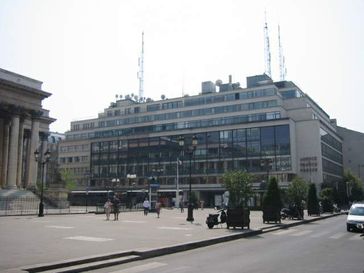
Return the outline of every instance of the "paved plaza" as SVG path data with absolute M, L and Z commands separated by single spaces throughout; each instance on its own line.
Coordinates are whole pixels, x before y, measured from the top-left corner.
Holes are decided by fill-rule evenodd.
M 210 239 L 248 231 L 239 229 L 227 229 L 226 225 L 216 226 L 212 229 L 207 228 L 205 221 L 208 214 L 216 211 L 212 209 L 194 210 L 195 221 L 191 223 L 186 221 L 187 209 L 182 213 L 177 209 L 162 209 L 159 219 L 154 212 L 144 216 L 142 211 L 124 212 L 119 215 L 119 221 L 113 221 L 113 215 L 108 222 L 104 214 L 92 214 L 48 215 L 44 217 L 24 216 L 0 217 L 0 243 L 1 247 L 0 260 L 0 272 L 21 272 L 20 270 L 36 264 L 53 263 L 71 259 L 82 259 L 86 257 L 122 252 L 131 250 L 140 251 Z M 250 230 L 257 230 L 276 225 L 274 224 L 263 224 L 261 211 L 252 211 L 250 217 L 251 221 Z M 284 220 L 282 224 L 289 224 L 298 220 Z

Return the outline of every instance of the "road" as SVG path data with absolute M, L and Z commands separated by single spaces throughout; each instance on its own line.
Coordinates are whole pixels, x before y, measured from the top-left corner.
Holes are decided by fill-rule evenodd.
M 345 216 L 340 216 L 288 229 L 276 231 L 253 237 L 184 252 L 107 268 L 96 270 L 91 272 L 134 273 L 138 272 L 159 273 L 211 273 L 216 272 L 221 273 L 225 272 L 240 273 L 245 272 L 264 273 L 273 272 L 286 273 L 328 272 L 332 273 L 355 272 L 364 272 L 364 241 L 360 234 L 346 232 Z

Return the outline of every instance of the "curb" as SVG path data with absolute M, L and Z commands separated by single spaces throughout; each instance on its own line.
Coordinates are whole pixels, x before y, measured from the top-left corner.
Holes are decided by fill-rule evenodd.
M 168 246 L 146 250 L 141 250 L 127 251 L 97 256 L 87 257 L 75 260 L 68 260 L 56 263 L 33 265 L 22 269 L 28 272 L 42 272 L 57 269 L 65 269 L 61 272 L 81 272 L 94 269 L 140 260 L 142 260 L 156 257 L 195 249 L 221 243 L 254 236 L 282 229 L 286 229 L 292 227 L 330 218 L 346 214 L 344 213 L 337 213 L 333 214 L 327 215 L 305 220 L 299 220 L 299 221 L 287 224 L 279 224 L 269 227 L 261 228 L 257 230 L 244 230 L 244 232 L 226 235 L 205 240 L 195 241 L 176 245 Z M 107 262 L 111 259 L 129 256 L 130 255 L 138 256 L 119 262 Z M 92 266 L 87 266 L 88 263 L 98 262 L 99 261 L 105 261 L 105 263 L 96 267 Z M 67 271 L 67 268 L 72 266 L 80 266 L 80 269 L 75 271 Z

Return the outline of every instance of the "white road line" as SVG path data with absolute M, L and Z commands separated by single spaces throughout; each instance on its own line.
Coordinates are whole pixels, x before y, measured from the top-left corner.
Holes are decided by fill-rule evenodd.
M 136 273 L 146 271 L 160 267 L 165 266 L 168 264 L 156 262 L 152 262 L 150 263 L 149 263 L 137 266 L 132 267 L 125 269 L 120 270 L 111 272 L 109 273 Z
M 114 240 L 115 239 L 105 238 L 94 237 L 80 236 L 75 236 L 71 237 L 67 237 L 63 239 L 74 240 L 87 241 L 98 242 L 102 242 Z
M 161 226 L 163 227 L 158 227 L 158 229 L 167 230 L 192 230 L 192 228 L 175 227 L 165 227 Z
M 146 221 L 138 221 L 126 220 L 121 221 L 124 223 L 138 223 L 143 224 L 141 223 L 146 223 Z
M 335 234 L 334 235 L 329 237 L 329 238 L 334 239 L 339 239 L 346 235 L 348 233 L 344 232 L 340 232 Z
M 67 226 L 56 226 L 50 225 L 52 226 L 46 226 L 46 228 L 50 228 L 61 229 L 72 229 L 75 227 Z
M 290 233 L 297 231 L 296 229 L 284 229 L 286 230 L 282 230 L 274 232 L 271 234 L 278 235 L 282 235 Z
M 318 238 L 323 236 L 329 233 L 329 231 L 325 231 L 323 232 L 315 233 L 311 235 L 309 236 L 313 238 Z
M 353 241 L 356 240 L 363 240 L 363 237 L 360 237 L 360 234 L 355 234 L 353 235 L 348 239 Z
M 296 237 L 301 236 L 302 236 L 306 235 L 313 232 L 311 231 L 313 230 L 305 230 L 292 234 L 288 234 L 291 236 L 298 236 Z

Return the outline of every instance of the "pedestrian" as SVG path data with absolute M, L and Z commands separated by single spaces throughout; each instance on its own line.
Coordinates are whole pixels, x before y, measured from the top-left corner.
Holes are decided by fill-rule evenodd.
M 117 196 L 115 195 L 112 200 L 113 211 L 114 215 L 114 221 L 117 221 L 118 220 L 119 212 L 120 212 L 119 210 L 120 202 Z
M 146 198 L 143 203 L 144 213 L 145 217 L 148 213 L 150 208 L 150 204 L 148 199 Z
M 179 204 L 181 213 L 185 212 L 184 211 L 184 204 L 183 200 L 180 200 Z
M 200 204 L 201 210 L 205 209 L 204 208 L 204 201 L 202 200 L 201 199 Z
M 157 215 L 157 218 L 161 218 L 160 217 L 161 203 L 158 201 L 157 200 L 155 207 Z
M 107 200 L 104 205 L 104 208 L 106 216 L 106 217 L 107 222 L 110 218 L 110 216 L 112 205 L 112 204 L 110 200 L 111 199 L 107 199 Z

